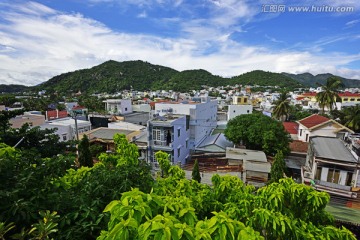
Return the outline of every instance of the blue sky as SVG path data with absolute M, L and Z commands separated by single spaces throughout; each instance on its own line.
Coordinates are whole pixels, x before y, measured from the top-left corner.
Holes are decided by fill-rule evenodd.
M 258 69 L 275 72 L 284 72 L 297 73 L 310 72 L 314 74 L 329 72 L 344 77 L 360 79 L 360 1 L 356 0 L 293 0 L 289 1 L 275 0 L 246 1 L 242 0 L 60 0 L 25 1 L 4 0 L 0 4 L 0 83 L 8 84 L 12 83 L 30 85 L 38 84 L 58 74 L 79 69 L 92 67 L 110 59 L 119 61 L 134 60 L 142 60 L 180 70 L 201 68 L 222 76 L 232 76 Z M 296 13 L 292 7 L 298 7 Z

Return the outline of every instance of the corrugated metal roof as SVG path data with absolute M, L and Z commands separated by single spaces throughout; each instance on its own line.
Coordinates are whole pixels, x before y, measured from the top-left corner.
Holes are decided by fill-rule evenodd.
M 102 128 L 97 128 L 99 129 L 95 129 L 90 133 L 86 133 L 86 134 L 91 136 L 88 138 L 96 138 L 108 140 L 112 140 L 114 135 L 117 133 L 119 134 L 123 134 L 127 135 L 133 132 L 134 131 L 116 129 Z
M 325 137 L 314 137 L 310 139 L 315 151 L 315 156 L 318 157 L 330 159 L 340 161 L 346 162 L 357 163 L 357 159 L 352 155 L 350 151 L 344 144 L 341 140 L 337 138 Z
M 207 148 L 212 145 L 215 145 L 219 147 L 225 151 L 226 147 L 232 147 L 234 144 L 226 139 L 226 138 L 223 133 L 219 133 L 214 135 L 209 136 L 206 138 L 204 140 L 198 147 L 199 148 L 203 148 L 207 147 Z

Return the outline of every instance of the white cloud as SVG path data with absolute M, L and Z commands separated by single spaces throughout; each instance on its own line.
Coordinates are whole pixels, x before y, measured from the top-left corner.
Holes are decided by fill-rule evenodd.
M 29 11 L 23 11 L 24 5 L 13 6 L 11 12 L 0 12 L 7 23 L 0 22 L 0 81 L 7 84 L 14 83 L 32 85 L 45 81 L 58 74 L 83 68 L 91 67 L 110 59 L 121 61 L 139 59 L 153 63 L 167 66 L 180 70 L 203 68 L 217 75 L 232 76 L 256 69 L 278 72 L 289 72 L 296 73 L 308 71 L 314 73 L 330 72 L 346 77 L 355 78 L 360 75 L 360 70 L 352 70 L 345 67 L 348 63 L 360 60 L 360 54 L 346 55 L 335 53 L 329 53 L 325 55 L 318 53 L 287 50 L 276 52 L 261 46 L 251 46 L 238 43 L 229 39 L 230 32 L 216 30 L 211 24 L 204 28 L 200 28 L 205 20 L 196 20 L 183 24 L 181 28 L 189 34 L 178 38 L 165 38 L 141 34 L 132 34 L 116 32 L 98 22 L 78 14 L 67 14 L 50 9 L 43 5 L 30 3 Z

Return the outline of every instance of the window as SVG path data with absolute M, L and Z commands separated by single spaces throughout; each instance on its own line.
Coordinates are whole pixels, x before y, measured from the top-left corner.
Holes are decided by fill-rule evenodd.
M 350 101 L 355 101 L 355 99 L 353 98 L 351 98 Z
M 348 98 L 344 98 L 343 101 L 348 101 Z
M 250 110 L 247 110 L 247 113 L 250 113 Z
M 188 147 L 188 140 L 186 140 L 186 150 Z
M 302 136 L 302 129 L 300 129 L 300 134 L 298 135 Z
M 180 156 L 181 151 L 180 150 L 182 149 L 178 148 L 180 149 L 177 149 L 178 155 L 179 158 Z
M 182 129 L 178 129 L 178 137 L 180 137 L 180 130 Z
M 360 101 L 360 98 L 358 98 L 357 101 Z
M 308 142 L 308 140 L 309 134 L 306 134 L 306 142 Z
M 244 103 L 247 103 L 247 98 L 244 98 Z
M 125 112 L 126 111 L 129 109 L 125 108 Z
M 64 142 L 65 141 L 67 140 L 67 136 L 65 135 L 62 136 Z
M 321 174 L 322 168 L 320 167 L 318 167 L 316 172 L 315 179 L 320 180 L 321 180 Z
M 328 175 L 327 178 L 327 182 L 336 183 L 336 185 L 339 181 L 340 174 L 340 170 L 334 169 L 329 169 Z
M 160 130 L 158 129 L 153 129 L 153 140 L 160 140 L 161 139 L 160 136 Z

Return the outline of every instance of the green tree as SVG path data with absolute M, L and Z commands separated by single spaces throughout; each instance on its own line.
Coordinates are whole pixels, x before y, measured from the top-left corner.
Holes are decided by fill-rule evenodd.
M 288 119 L 290 111 L 291 111 L 290 106 L 290 102 L 289 100 L 290 96 L 287 91 L 282 91 L 278 99 L 274 102 L 273 112 L 273 116 L 277 119 L 282 121 L 286 121 Z
M 317 92 L 316 99 L 321 109 L 323 114 L 324 112 L 325 107 L 326 107 L 331 111 L 336 103 L 338 99 L 341 99 L 337 93 L 337 92 L 339 88 L 344 86 L 340 78 L 335 77 L 331 77 L 329 78 L 328 78 L 326 83 L 325 85 L 321 85 L 323 91 L 318 93 Z
M 80 165 L 80 166 L 91 167 L 93 166 L 93 162 L 92 157 L 90 150 L 90 146 L 88 137 L 86 136 L 88 135 L 84 135 L 78 146 L 78 152 L 79 154 L 78 161 Z
M 357 105 L 346 108 L 344 108 L 342 112 L 344 115 L 344 125 L 349 128 L 356 132 L 359 132 L 360 128 L 360 105 Z
M 197 159 L 196 159 L 193 167 L 192 174 L 192 179 L 200 183 L 201 181 L 201 177 L 199 169 L 199 164 Z
M 241 115 L 234 118 L 229 121 L 226 128 L 224 133 L 227 139 L 231 141 L 236 144 L 240 144 L 241 143 L 246 146 L 247 149 L 260 150 L 264 151 L 267 155 L 275 155 L 278 150 L 282 151 L 285 155 L 289 153 L 289 143 L 291 140 L 289 134 L 285 130 L 281 122 L 275 120 L 260 113 L 252 113 L 254 114 Z
M 286 170 L 286 165 L 284 159 L 283 153 L 280 151 L 278 151 L 275 156 L 274 158 L 274 162 L 272 163 L 270 175 L 271 175 L 271 182 L 278 182 L 282 177 L 283 179 L 285 168 Z

